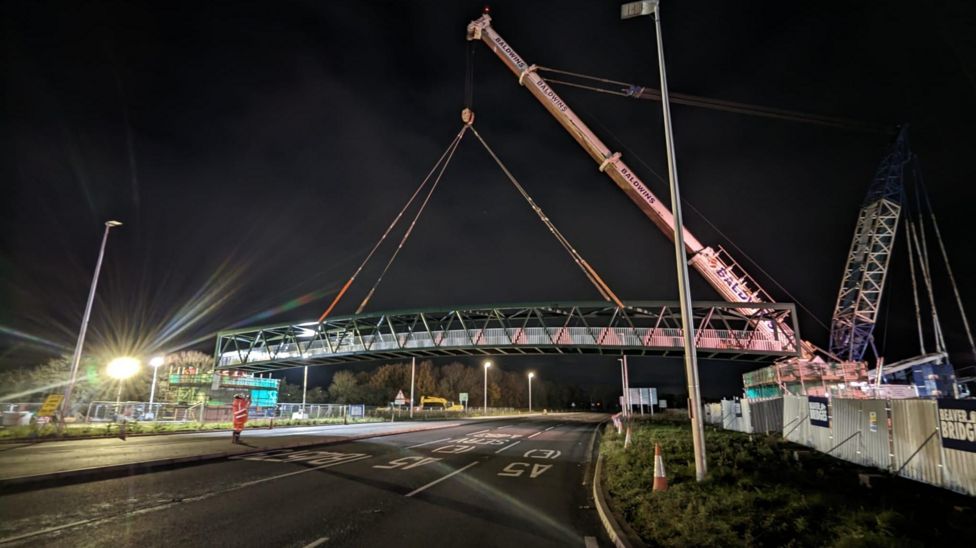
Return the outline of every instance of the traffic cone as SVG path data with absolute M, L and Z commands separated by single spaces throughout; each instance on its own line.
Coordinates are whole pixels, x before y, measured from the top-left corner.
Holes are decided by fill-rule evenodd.
M 664 465 L 659 444 L 655 444 L 654 475 L 652 491 L 666 491 L 668 488 L 668 484 L 664 469 Z
M 628 424 L 626 431 L 624 446 L 625 449 L 628 448 L 631 442 L 631 429 L 629 425 Z

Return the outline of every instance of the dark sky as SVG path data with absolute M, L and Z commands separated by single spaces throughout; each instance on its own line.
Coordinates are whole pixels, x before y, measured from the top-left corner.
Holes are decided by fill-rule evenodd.
M 88 340 L 95 353 L 171 351 L 188 345 L 210 353 L 216 329 L 317 318 L 460 127 L 467 56 L 466 23 L 480 14 L 481 2 L 438 2 L 5 2 L 2 7 L 4 184 L 0 224 L 0 370 L 21 367 L 73 348 L 105 219 L 126 223 L 111 235 Z M 664 37 L 671 91 L 862 120 L 886 127 L 908 122 L 967 307 L 976 308 L 970 226 L 976 171 L 972 159 L 976 121 L 976 19 L 964 1 L 840 3 L 670 1 L 664 2 Z M 824 322 L 832 311 L 858 208 L 891 136 L 776 121 L 674 105 L 673 113 L 683 197 L 723 232 L 719 234 L 688 209 L 686 224 L 707 246 L 734 243 Z M 369 306 L 370 310 L 490 303 L 598 299 L 598 295 L 473 140 L 466 138 L 414 234 Z M 673 299 L 677 296 L 671 244 L 607 178 L 488 50 L 479 43 L 474 56 L 477 127 L 551 218 L 624 299 Z M 650 19 L 619 21 L 618 2 L 573 0 L 558 2 L 493 2 L 494 27 L 528 62 L 657 87 L 657 65 Z M 642 159 L 658 174 L 666 174 L 660 105 L 562 88 L 559 93 L 606 142 L 637 167 Z M 904 248 L 898 246 L 886 313 L 889 362 L 917 352 Z M 574 379 L 614 378 L 615 361 L 553 362 L 547 375 Z M 638 361 L 640 382 L 680 385 L 680 364 Z M 335 313 L 351 313 L 385 262 L 389 249 L 365 272 Z M 741 365 L 706 364 L 705 382 L 735 392 Z M 957 313 L 948 300 L 941 311 L 955 355 L 967 352 Z M 804 313 L 800 325 L 805 337 L 826 345 L 826 331 Z M 790 300 L 766 275 L 733 252 L 778 300 Z M 658 196 L 667 197 L 667 186 L 644 168 L 640 173 Z M 695 299 L 715 299 L 713 291 L 698 278 L 692 289 Z

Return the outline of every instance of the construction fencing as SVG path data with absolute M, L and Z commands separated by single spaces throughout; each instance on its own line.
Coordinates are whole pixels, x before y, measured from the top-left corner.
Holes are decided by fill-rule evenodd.
M 860 465 L 882 469 L 896 475 L 970 495 L 976 495 L 976 402 L 963 400 L 859 400 L 786 395 L 782 399 L 783 435 L 785 439 Z
M 721 420 L 716 422 L 721 424 L 724 429 L 748 433 L 758 433 L 781 432 L 783 428 L 783 409 L 782 398 L 772 398 L 763 400 L 722 400 L 721 405 Z M 706 409 L 706 417 L 708 414 L 708 409 Z

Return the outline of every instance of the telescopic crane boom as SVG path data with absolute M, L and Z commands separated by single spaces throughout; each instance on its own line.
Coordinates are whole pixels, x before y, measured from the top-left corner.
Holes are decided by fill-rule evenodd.
M 527 88 L 531 93 L 597 163 L 600 171 L 607 174 L 617 185 L 669 239 L 673 239 L 675 221 L 670 209 L 654 195 L 637 175 L 623 160 L 619 152 L 613 152 L 597 137 L 545 80 L 537 74 L 535 65 L 529 65 L 518 54 L 491 26 L 491 17 L 487 13 L 468 24 L 467 39 L 483 41 L 518 78 L 519 84 Z M 681 226 L 686 252 L 692 258 L 688 261 L 725 300 L 736 303 L 773 302 L 769 296 L 721 247 L 717 250 L 703 245 L 687 228 Z M 778 320 L 772 325 L 767 322 L 759 322 L 759 328 L 771 339 L 786 342 L 794 339 L 794 329 L 784 321 Z M 808 358 L 814 356 L 814 347 L 804 340 L 801 344 L 801 353 Z

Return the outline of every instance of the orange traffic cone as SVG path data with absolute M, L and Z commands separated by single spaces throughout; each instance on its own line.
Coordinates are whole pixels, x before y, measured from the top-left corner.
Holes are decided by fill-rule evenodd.
M 629 425 L 628 425 L 626 429 L 626 432 L 624 446 L 625 449 L 628 448 L 631 442 L 631 429 Z
M 668 488 L 668 484 L 664 469 L 664 465 L 659 444 L 655 444 L 654 475 L 652 491 L 666 491 Z

